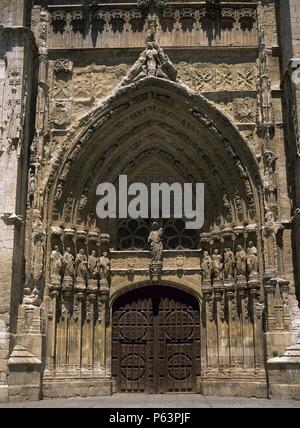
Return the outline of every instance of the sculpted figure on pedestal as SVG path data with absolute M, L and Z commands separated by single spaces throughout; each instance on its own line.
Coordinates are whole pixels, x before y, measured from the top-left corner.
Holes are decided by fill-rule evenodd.
M 253 275 L 258 274 L 258 268 L 259 270 L 258 261 L 258 253 L 257 249 L 252 241 L 250 241 L 247 250 L 247 268 L 249 276 Z
M 147 41 L 146 45 L 146 49 L 141 53 L 138 59 L 135 64 L 131 67 L 126 77 L 122 80 L 121 85 L 122 86 L 129 84 L 132 82 L 139 80 L 148 76 L 163 78 L 173 80 L 171 81 L 176 81 L 177 77 L 177 72 L 175 68 L 167 55 L 159 45 L 154 36 L 152 41 Z
M 215 249 L 211 258 L 212 260 L 212 268 L 213 278 L 216 280 L 221 280 L 222 278 L 222 270 L 223 268 L 222 257 L 219 253 L 219 249 Z
M 75 264 L 75 271 L 76 279 L 86 281 L 87 277 L 87 258 L 86 256 L 83 248 L 82 247 L 79 251 L 79 252 L 76 257 Z
M 67 276 L 73 278 L 74 276 L 74 257 L 71 253 L 71 248 L 69 247 L 67 247 L 65 252 L 63 256 L 64 270 L 64 274 L 65 278 Z
M 150 249 L 152 256 L 151 262 L 154 263 L 158 262 L 162 262 L 163 254 L 163 247 L 162 238 L 163 232 L 162 228 L 160 228 L 158 223 L 154 222 L 152 226 L 152 230 L 148 238 L 148 242 L 150 246 Z
M 156 74 L 158 62 L 158 52 L 155 48 L 153 43 L 149 42 L 147 47 L 146 54 L 146 71 L 148 76 L 155 76 Z
M 225 279 L 228 279 L 233 278 L 234 274 L 235 261 L 235 257 L 234 254 L 230 248 L 226 248 L 224 254 L 224 273 Z
M 241 245 L 238 245 L 236 255 L 236 272 L 237 276 L 245 276 L 246 274 L 246 253 Z
M 44 257 L 46 238 L 46 234 L 41 220 L 41 216 L 39 210 L 34 210 L 34 217 L 32 229 L 32 240 L 33 244 L 32 255 L 32 277 L 35 281 L 39 281 L 43 277 L 44 269 Z
M 107 252 L 103 252 L 103 253 L 99 260 L 100 274 L 100 279 L 103 280 L 108 281 L 109 279 L 111 264 L 111 262 L 109 258 L 108 259 L 108 254 Z
M 206 280 L 210 280 L 211 278 L 212 266 L 212 262 L 211 257 L 210 257 L 208 252 L 206 251 L 205 251 L 201 266 L 203 274 L 203 279 Z
M 99 276 L 99 259 L 95 250 L 92 250 L 92 251 L 88 258 L 88 270 L 89 278 L 97 280 Z
M 63 266 L 63 257 L 61 253 L 60 254 L 58 245 L 55 245 L 53 250 L 50 256 L 50 282 L 53 283 L 59 283 L 61 279 L 62 270 Z

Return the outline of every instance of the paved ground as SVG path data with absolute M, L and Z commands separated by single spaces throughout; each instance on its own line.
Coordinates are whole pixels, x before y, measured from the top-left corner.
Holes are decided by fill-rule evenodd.
M 123 408 L 183 408 L 187 409 L 194 408 L 286 408 L 300 408 L 300 402 L 292 401 L 263 400 L 239 398 L 205 397 L 198 395 L 138 395 L 116 394 L 110 397 L 83 398 L 79 398 L 56 400 L 46 400 L 38 402 L 28 403 L 0 404 L 0 408 L 32 408 Z

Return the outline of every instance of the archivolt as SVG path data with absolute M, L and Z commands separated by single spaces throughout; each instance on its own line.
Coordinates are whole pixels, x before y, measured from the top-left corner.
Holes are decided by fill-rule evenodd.
M 258 222 L 261 215 L 260 192 L 262 185 L 255 158 L 248 145 L 232 122 L 210 102 L 202 96 L 179 84 L 152 77 L 119 89 L 79 121 L 66 138 L 64 158 L 57 170 L 53 170 L 49 180 L 51 187 L 49 198 L 49 215 L 55 220 L 76 222 L 78 218 L 78 209 L 84 196 L 87 201 L 84 208 L 87 215 L 93 208 L 94 200 L 88 196 L 95 195 L 95 187 L 102 181 L 114 182 L 119 174 L 124 173 L 129 175 L 151 155 L 170 164 L 185 181 L 205 181 L 207 194 L 206 203 L 212 223 L 216 223 L 221 215 L 227 222 L 236 223 Z M 81 214 L 80 222 L 88 220 Z M 65 218 L 67 209 L 69 218 Z M 231 212 L 231 221 L 227 211 Z

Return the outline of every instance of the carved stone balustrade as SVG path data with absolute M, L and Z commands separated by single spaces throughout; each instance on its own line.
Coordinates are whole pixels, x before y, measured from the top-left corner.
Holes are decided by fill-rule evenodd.
M 97 47 L 101 48 L 128 47 L 140 47 L 144 45 L 144 40 L 147 33 L 147 14 L 133 4 L 116 8 L 115 4 L 106 4 L 105 8 L 101 6 L 83 10 L 80 6 L 67 6 L 59 7 L 48 5 L 49 16 L 48 41 L 50 49 L 65 48 L 84 48 Z M 222 7 L 217 17 L 211 15 L 210 10 L 204 5 L 197 5 L 193 4 L 187 7 L 183 5 L 169 6 L 159 13 L 158 26 L 162 46 L 253 46 L 257 44 L 257 26 L 256 5 L 248 6 L 237 5 L 230 7 Z

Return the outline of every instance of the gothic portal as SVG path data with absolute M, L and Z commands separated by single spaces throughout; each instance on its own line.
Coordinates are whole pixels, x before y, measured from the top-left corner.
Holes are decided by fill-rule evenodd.
M 1 219 L 0 236 L 4 262 L 0 269 L 0 401 L 111 394 L 115 392 L 138 393 L 195 393 L 213 395 L 300 398 L 300 356 L 298 335 L 300 326 L 297 238 L 298 234 L 297 153 L 296 147 L 297 127 L 296 101 L 284 105 L 288 93 L 296 97 L 295 76 L 296 63 L 284 73 L 285 56 L 289 54 L 281 31 L 289 13 L 276 1 L 206 1 L 200 2 L 130 1 L 126 4 L 113 0 L 104 4 L 53 0 L 49 1 L 24 2 L 23 9 L 5 1 L 0 13 L 2 20 L 0 54 L 0 179 L 6 196 L 0 201 Z M 105 181 L 118 185 L 119 175 L 127 175 L 129 183 L 144 183 L 148 189 L 152 183 L 205 183 L 205 223 L 200 231 L 186 229 L 184 219 L 98 218 L 97 213 L 97 186 Z M 156 251 L 148 244 L 156 239 Z M 294 113 L 292 126 L 289 118 L 292 109 Z

